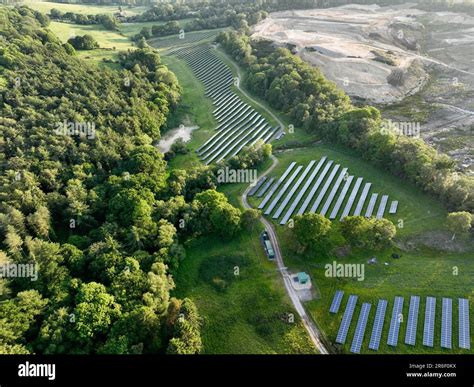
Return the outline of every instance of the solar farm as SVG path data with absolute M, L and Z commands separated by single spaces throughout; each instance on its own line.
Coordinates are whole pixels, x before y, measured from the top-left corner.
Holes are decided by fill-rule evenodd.
M 426 297 L 424 313 L 420 313 L 420 296 L 411 296 L 408 308 L 408 319 L 404 318 L 404 297 L 396 296 L 391 304 L 391 315 L 386 317 L 389 306 L 389 300 L 379 299 L 375 313 L 371 316 L 372 304 L 364 302 L 361 306 L 350 348 L 350 352 L 359 354 L 364 345 L 364 338 L 366 337 L 367 348 L 372 351 L 378 351 L 382 340 L 386 340 L 387 345 L 393 347 L 401 346 L 400 329 L 402 325 L 406 324 L 404 345 L 413 346 L 421 340 L 424 347 L 433 347 L 435 337 L 439 337 L 441 348 L 449 350 L 453 349 L 453 330 L 457 330 L 458 336 L 457 348 L 470 350 L 470 334 L 469 301 L 465 298 L 458 298 L 457 302 L 459 310 L 458 321 L 453 321 L 453 298 L 441 298 L 441 330 L 435 331 L 436 309 L 437 298 L 433 297 Z M 354 320 L 354 315 L 359 298 L 355 295 L 350 295 L 347 299 L 335 342 L 343 346 L 348 340 L 349 329 Z M 334 295 L 329 311 L 334 316 L 338 314 L 341 308 L 345 293 L 339 289 Z M 418 321 L 424 319 L 422 337 L 417 337 Z M 386 338 L 382 336 L 384 324 L 389 324 L 389 330 Z M 372 332 L 366 332 L 369 319 L 373 321 Z
M 215 53 L 210 44 L 199 44 L 189 47 L 176 48 L 168 53 L 185 62 L 191 69 L 196 78 L 200 80 L 205 86 L 205 95 L 213 101 L 214 107 L 213 115 L 219 124 L 215 129 L 215 133 L 195 151 L 205 165 L 229 159 L 238 154 L 246 147 L 251 147 L 259 141 L 268 142 L 282 129 L 278 127 L 272 127 L 262 115 L 251 106 L 245 102 L 232 90 L 235 80 L 231 70 Z
M 386 213 L 395 214 L 398 208 L 398 201 L 391 201 L 390 207 L 387 212 L 387 205 L 389 201 L 389 196 L 384 194 L 372 193 L 369 200 L 369 194 L 372 187 L 372 182 L 364 182 L 363 177 L 356 177 L 349 174 L 349 169 L 338 164 L 324 156 L 319 160 L 312 160 L 305 166 L 292 162 L 279 178 L 268 179 L 264 177 L 257 182 L 248 195 L 263 198 L 258 207 L 266 215 L 284 225 L 295 215 L 300 215 L 306 212 L 322 214 L 332 220 L 337 219 L 341 220 L 345 217 L 351 215 L 363 215 L 368 218 L 374 216 L 379 219 L 384 217 Z

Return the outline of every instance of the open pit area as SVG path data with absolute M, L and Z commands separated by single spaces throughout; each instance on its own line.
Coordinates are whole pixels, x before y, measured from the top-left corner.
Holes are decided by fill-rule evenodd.
M 474 89 L 474 17 L 455 12 L 429 12 L 417 9 L 415 4 L 384 7 L 373 5 L 349 5 L 333 8 L 276 12 L 253 28 L 253 37 L 271 40 L 277 45 L 289 48 L 303 59 L 317 67 L 331 80 L 344 89 L 356 104 L 371 104 L 380 108 L 385 118 L 393 121 L 420 123 L 420 135 L 428 142 L 456 160 L 460 170 L 466 173 L 474 173 L 473 161 Z

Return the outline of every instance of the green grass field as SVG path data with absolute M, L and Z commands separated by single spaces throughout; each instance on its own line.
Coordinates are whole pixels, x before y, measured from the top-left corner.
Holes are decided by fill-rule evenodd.
M 89 34 L 98 42 L 100 49 L 88 51 L 78 51 L 77 54 L 80 58 L 90 60 L 101 65 L 105 65 L 111 67 L 117 67 L 116 65 L 108 63 L 104 63 L 103 59 L 113 60 L 117 60 L 119 51 L 123 51 L 134 48 L 131 37 L 138 33 L 142 28 L 146 27 L 150 28 L 154 25 L 160 25 L 164 22 L 120 23 L 118 31 L 114 31 L 106 30 L 102 25 L 82 25 L 56 21 L 52 21 L 49 26 L 49 29 L 58 36 L 61 41 L 65 42 L 73 36 Z M 182 19 L 179 23 L 184 23 L 192 19 Z
M 89 34 L 98 42 L 100 49 L 88 51 L 78 51 L 77 55 L 82 59 L 88 60 L 101 66 L 105 66 L 113 68 L 119 68 L 117 64 L 104 62 L 104 60 L 111 61 L 116 61 L 118 58 L 118 52 L 134 48 L 133 43 L 130 38 L 139 32 L 142 28 L 146 27 L 150 28 L 154 25 L 164 24 L 165 22 L 158 21 L 154 22 L 132 23 L 119 23 L 119 31 L 114 31 L 106 30 L 102 25 L 82 25 L 64 22 L 55 21 L 51 21 L 49 29 L 58 36 L 61 41 L 65 42 L 70 38 L 74 36 Z M 93 14 L 112 14 L 118 12 L 118 6 L 103 6 L 83 4 L 66 4 L 42 1 L 37 1 L 29 0 L 24 3 L 33 9 L 48 14 L 53 7 L 64 12 L 71 12 L 90 15 Z M 129 8 L 124 6 L 123 9 L 126 15 L 130 16 L 142 13 L 148 9 L 148 7 L 133 7 Z M 178 21 L 181 25 L 193 19 L 184 19 Z
M 180 265 L 177 275 L 175 275 L 176 289 L 175 295 L 180 298 L 189 297 L 195 302 L 203 319 L 202 338 L 206 354 L 261 354 L 284 353 L 312 353 L 312 346 L 303 328 L 289 302 L 283 289 L 283 285 L 274 264 L 267 259 L 260 244 L 258 237 L 260 230 L 256 229 L 252 232 L 245 232 L 230 241 L 224 241 L 220 238 L 208 237 L 196 240 L 189 244 L 186 249 L 187 257 Z M 290 322 L 292 313 L 296 322 Z M 290 334 L 293 338 L 290 342 L 288 338 Z
M 119 11 L 118 5 L 112 5 L 76 4 L 70 4 L 33 0 L 25 0 L 22 4 L 29 6 L 31 8 L 44 13 L 49 13 L 51 9 L 55 8 L 65 13 L 70 12 L 89 15 L 96 14 L 113 14 Z M 126 15 L 129 16 L 140 14 L 147 10 L 149 7 L 142 6 L 132 7 L 123 6 L 122 8 Z
M 49 27 L 60 39 L 61 41 L 65 42 L 70 38 L 74 36 L 89 34 L 96 40 L 101 48 L 108 48 L 118 50 L 126 50 L 132 47 L 132 41 L 126 36 L 121 35 L 118 31 L 110 31 L 99 25 L 80 25 L 62 22 L 52 21 Z

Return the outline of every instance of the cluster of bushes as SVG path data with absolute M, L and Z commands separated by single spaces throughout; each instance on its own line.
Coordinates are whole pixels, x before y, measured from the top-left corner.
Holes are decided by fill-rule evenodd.
M 69 39 L 67 43 L 71 45 L 75 50 L 92 50 L 100 47 L 99 46 L 98 42 L 91 36 L 92 35 L 86 34 L 82 36 L 76 36 Z
M 174 158 L 178 155 L 184 155 L 189 153 L 189 150 L 185 142 L 180 138 L 178 138 L 171 146 L 170 150 L 166 153 L 165 154 L 165 158 L 168 162 Z
M 300 126 L 330 142 L 336 142 L 354 149 L 364 158 L 395 175 L 406 179 L 428 193 L 439 198 L 451 210 L 474 212 L 474 178 L 457 174 L 454 162 L 447 156 L 439 153 L 421 139 L 399 135 L 384 127 L 379 110 L 373 107 L 354 107 L 345 93 L 324 77 L 319 70 L 306 63 L 286 49 L 276 48 L 269 43 L 252 41 L 244 32 L 224 32 L 219 35 L 218 40 L 229 54 L 246 69 L 246 87 L 254 93 L 267 101 L 273 107 L 287 114 L 293 121 L 296 126 Z
M 246 147 L 238 154 L 227 161 L 228 167 L 236 169 L 246 169 L 254 167 L 260 164 L 270 157 L 272 153 L 272 144 L 265 144 L 262 140 L 258 140 L 254 145 L 250 147 Z
M 341 247 L 348 244 L 353 248 L 362 248 L 365 250 L 380 250 L 391 245 L 393 239 L 396 235 L 396 229 L 392 222 L 386 219 L 366 218 L 362 216 L 349 216 L 343 219 L 339 224 L 335 224 L 322 215 L 313 213 L 305 213 L 294 218 L 291 230 L 293 248 L 299 255 L 307 252 L 325 254 L 330 253 L 334 248 Z

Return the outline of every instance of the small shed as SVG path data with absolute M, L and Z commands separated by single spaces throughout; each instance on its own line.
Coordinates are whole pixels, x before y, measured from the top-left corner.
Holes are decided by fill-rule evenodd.
M 297 278 L 299 283 L 302 284 L 306 284 L 309 280 L 309 275 L 307 273 L 303 272 L 299 272 L 298 274 L 297 272 Z

